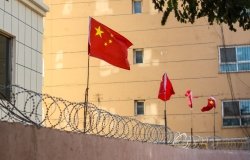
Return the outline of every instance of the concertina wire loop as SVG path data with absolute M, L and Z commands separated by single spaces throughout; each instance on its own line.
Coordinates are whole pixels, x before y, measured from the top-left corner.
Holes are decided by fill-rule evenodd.
M 133 118 L 129 117 L 112 114 L 93 105 L 95 104 L 87 103 L 86 126 L 84 130 L 84 103 L 71 102 L 60 98 L 51 96 L 47 94 L 40 94 L 15 85 L 7 87 L 0 86 L 0 121 L 17 122 L 27 125 L 33 125 L 37 127 L 43 127 L 61 130 L 62 131 L 67 131 L 113 138 L 117 138 L 135 141 L 161 144 L 165 144 L 165 126 L 153 124 L 143 123 Z M 186 133 L 175 132 L 168 128 L 167 129 L 167 144 L 176 147 L 206 149 L 235 149 L 250 150 L 250 145 L 249 138 L 245 139 L 228 140 L 226 141 L 219 137 L 217 137 L 215 142 L 213 137 L 209 137 L 193 136 L 193 143 L 191 143 L 191 136 Z M 11 94 L 9 98 L 6 98 L 2 92 L 7 89 L 9 89 Z

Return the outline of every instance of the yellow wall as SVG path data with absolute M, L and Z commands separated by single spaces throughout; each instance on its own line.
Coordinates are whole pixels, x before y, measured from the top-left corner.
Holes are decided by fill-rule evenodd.
M 212 26 L 208 25 L 205 19 L 202 19 L 193 25 L 189 24 L 180 24 L 171 16 L 166 25 L 161 27 L 160 23 L 162 14 L 158 13 L 154 10 L 151 0 L 144 0 L 142 14 L 132 14 L 132 4 L 130 0 L 104 0 L 100 1 L 80 0 L 45 0 L 45 3 L 49 6 L 50 10 L 45 19 L 44 45 L 45 75 L 43 92 L 72 101 L 84 101 L 84 95 L 87 79 L 87 52 L 88 30 L 88 20 L 90 16 L 120 33 L 126 37 L 134 44 L 128 51 L 128 57 L 131 67 L 130 71 L 125 70 L 114 67 L 94 57 L 90 57 L 90 80 L 89 101 L 104 109 L 116 114 L 128 116 L 134 116 L 134 100 L 145 100 L 145 116 L 135 117 L 145 122 L 151 123 L 164 124 L 163 118 L 164 102 L 157 98 L 161 78 L 163 73 L 167 72 L 176 93 L 167 103 L 168 125 L 173 131 L 190 132 L 190 110 L 188 106 L 184 95 L 187 89 L 191 89 L 195 95 L 200 97 L 194 100 L 193 117 L 193 129 L 195 135 L 208 136 L 213 135 L 213 111 L 201 113 L 200 108 L 207 104 L 207 97 L 214 96 L 218 102 L 216 110 L 216 135 L 223 137 L 239 137 L 246 136 L 242 130 L 238 128 L 228 128 L 224 129 L 222 126 L 222 117 L 221 100 L 227 99 L 231 99 L 227 74 L 219 73 L 218 46 L 222 46 L 222 36 L 220 27 L 216 25 Z M 250 90 L 245 86 L 250 84 L 250 73 L 234 73 L 230 74 L 235 98 L 238 99 L 250 98 Z M 228 31 L 227 26 L 224 26 L 225 40 L 226 45 L 237 45 L 250 44 L 250 32 L 239 29 L 235 32 Z M 133 48 L 144 48 L 144 64 L 133 64 Z M 98 96 L 100 100 L 98 103 Z

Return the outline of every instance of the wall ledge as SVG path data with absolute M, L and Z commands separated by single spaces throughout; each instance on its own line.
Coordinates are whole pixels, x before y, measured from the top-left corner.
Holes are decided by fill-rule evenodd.
M 36 12 L 39 14 L 44 17 L 49 10 L 48 6 L 41 2 L 39 2 L 35 0 L 19 0 L 19 1 Z

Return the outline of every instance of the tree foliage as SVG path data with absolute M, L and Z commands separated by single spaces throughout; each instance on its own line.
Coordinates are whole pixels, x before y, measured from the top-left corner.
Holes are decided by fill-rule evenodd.
M 236 31 L 235 26 L 237 24 L 245 31 L 250 29 L 250 0 L 152 0 L 155 6 L 158 11 L 163 12 L 162 20 L 161 22 L 164 26 L 171 12 L 173 12 L 177 20 L 182 23 L 194 23 L 198 19 L 203 17 L 207 17 L 209 25 L 213 25 L 214 23 L 221 24 L 227 24 L 230 30 Z

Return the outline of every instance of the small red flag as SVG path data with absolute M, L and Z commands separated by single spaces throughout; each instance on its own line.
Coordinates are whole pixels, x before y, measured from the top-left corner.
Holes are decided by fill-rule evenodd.
M 202 112 L 209 111 L 213 108 L 216 108 L 216 101 L 214 97 L 210 97 L 208 98 L 208 102 L 207 106 L 204 106 L 201 110 Z
M 90 56 L 92 56 L 103 60 L 115 66 L 125 69 L 130 70 L 129 61 L 128 63 L 127 54 L 128 56 L 127 50 L 132 44 L 130 41 L 115 31 L 104 25 L 94 19 L 90 17 L 89 28 L 89 29 L 88 52 Z
M 169 79 L 166 73 L 165 72 L 162 78 L 162 80 L 160 84 L 160 90 L 159 88 L 158 98 L 164 101 L 166 101 L 170 99 L 171 95 L 175 94 L 175 92 L 174 92 L 172 84 Z
M 187 90 L 185 94 L 185 95 L 188 99 L 188 105 L 191 109 L 193 106 L 193 100 L 192 91 L 191 90 Z

